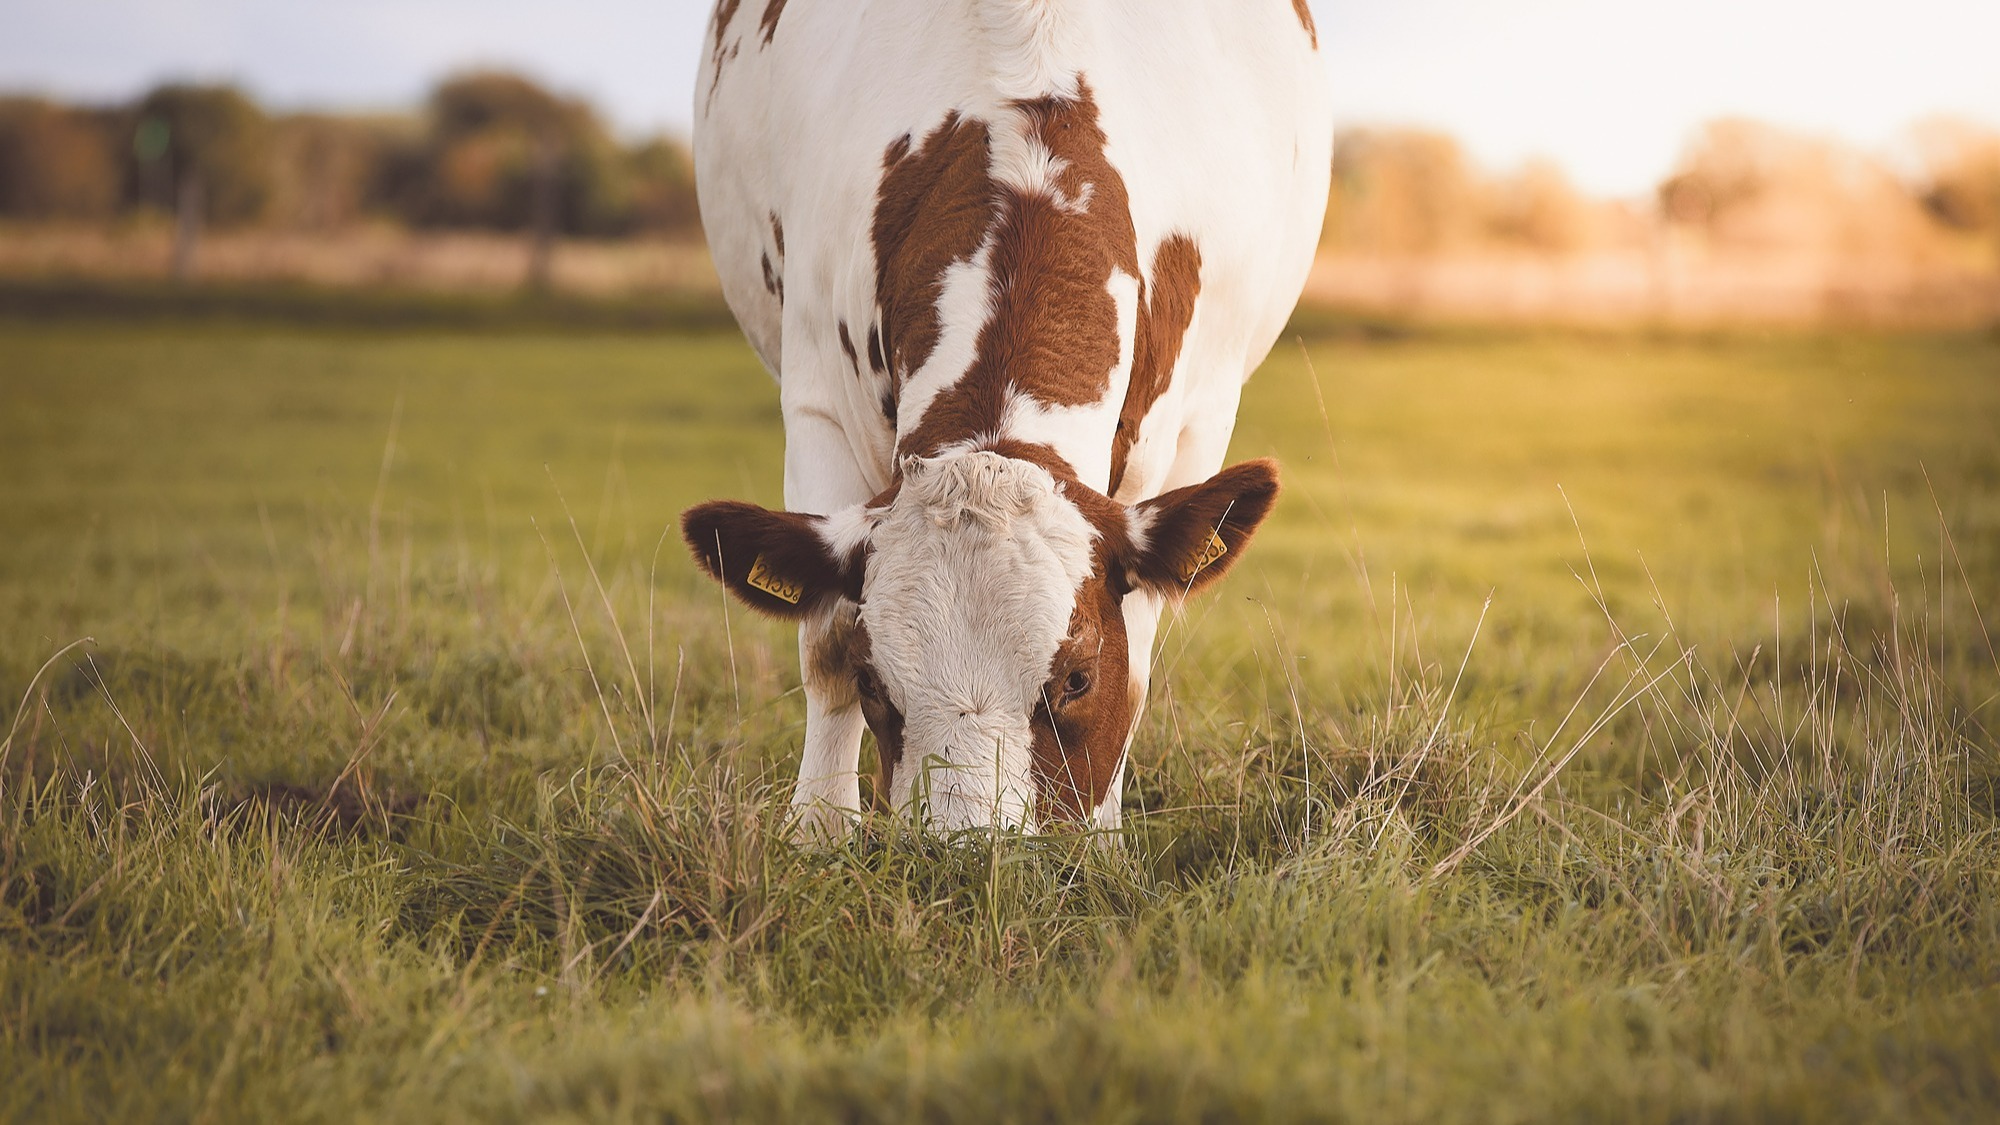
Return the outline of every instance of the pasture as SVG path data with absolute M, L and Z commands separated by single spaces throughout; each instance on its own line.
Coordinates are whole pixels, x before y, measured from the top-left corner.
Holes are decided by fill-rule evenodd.
M 2000 658 L 2000 337 L 1431 331 L 1286 340 L 1249 387 L 1232 457 L 1280 456 L 1288 490 L 1239 570 L 1166 629 L 1116 847 L 1070 837 L 926 842 L 883 815 L 846 848 L 794 849 L 779 824 L 804 717 L 790 632 L 725 604 L 669 531 L 684 505 L 718 495 L 780 503 L 777 392 L 735 335 L 601 335 L 0 323 L 0 1112 L 12 1120 L 1959 1120 L 2000 1115 Z

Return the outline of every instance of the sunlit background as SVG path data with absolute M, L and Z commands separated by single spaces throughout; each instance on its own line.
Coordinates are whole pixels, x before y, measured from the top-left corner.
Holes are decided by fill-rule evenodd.
M 1979 319 L 1994 312 L 1993 262 L 2000 239 L 2000 5 L 1964 0 L 1640 4 L 1538 0 L 1338 4 L 1314 4 L 1342 134 L 1324 256 L 1308 298 L 1381 311 L 1515 318 Z M 337 5 L 247 0 L 80 0 L 11 11 L 0 54 L 0 208 L 14 222 L 84 224 L 176 207 L 172 173 L 128 142 L 148 93 L 176 83 L 237 89 L 268 120 L 249 191 L 212 187 L 200 208 L 221 238 L 180 267 L 216 276 L 279 275 L 334 284 L 387 276 L 420 284 L 497 286 L 519 280 L 519 251 L 490 246 L 477 235 L 533 226 L 528 144 L 441 130 L 440 82 L 473 72 L 517 76 L 571 106 L 551 238 L 583 240 L 528 267 L 553 284 L 594 290 L 700 286 L 706 269 L 682 255 L 623 255 L 606 239 L 695 237 L 684 159 L 696 60 L 710 5 L 694 0 L 592 0 L 560 5 L 509 0 L 373 0 Z M 118 260 L 170 269 L 170 250 L 134 257 L 75 231 L 14 231 L 0 251 L 0 271 L 91 272 Z M 365 246 L 314 247 L 304 233 L 362 224 L 373 232 Z
M 1123 837 L 916 841 L 903 814 L 869 814 L 855 846 L 794 848 L 787 824 L 806 716 L 795 627 L 734 607 L 680 547 L 679 514 L 706 499 L 785 503 L 784 403 L 725 308 L 702 234 L 686 134 L 707 3 L 667 0 L 0 0 L 0 1121 L 1089 1120 L 2000 1121 L 2000 27 L 2000 0 L 1378 0 L 1314 6 L 1338 109 L 1326 227 L 1302 304 L 1242 395 L 1229 458 L 1278 457 L 1285 492 L 1221 586 L 1165 619 L 1125 777 Z
M 1481 161 L 1503 164 L 1542 155 L 1558 161 L 1586 191 L 1642 194 L 1666 174 L 1686 135 L 1706 119 L 1735 113 L 1887 148 L 1919 117 L 1953 112 L 2000 123 L 1999 6 L 1968 0 L 1749 0 L 1695 0 L 1677 4 L 1558 0 L 1422 0 L 1391 4 L 1321 2 L 1314 7 L 1343 123 L 1386 122 L 1439 128 L 1457 135 Z M 25 5 L 0 43 L 0 75 L 9 86 L 97 104 L 134 98 L 155 82 L 194 79 L 237 82 L 273 109 L 397 109 L 415 105 L 439 75 L 474 64 L 512 68 L 594 102 L 626 136 L 687 128 L 698 45 L 711 5 L 693 0 L 586 0 L 560 5 L 519 0 L 370 0 L 336 5 L 246 0 L 78 0 Z

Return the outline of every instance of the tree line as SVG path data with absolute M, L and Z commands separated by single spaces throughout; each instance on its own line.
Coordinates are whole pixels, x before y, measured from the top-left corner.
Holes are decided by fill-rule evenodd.
M 1573 187 L 1557 166 L 1541 161 L 1499 174 L 1477 167 L 1454 137 L 1426 130 L 1354 128 L 1338 134 L 1334 148 L 1332 189 L 1323 241 L 1329 249 L 1418 259 L 1480 249 L 1559 253 L 1647 244 L 1666 232 L 1687 233 L 1722 251 L 1855 258 L 1943 258 L 1966 246 L 1984 246 L 1989 257 L 2000 256 L 2000 131 L 1973 122 L 1939 118 L 1912 126 L 1895 156 L 1864 152 L 1834 140 L 1743 118 L 1713 120 L 1691 135 L 1672 170 L 1648 199 L 1617 201 L 1590 198 Z
M 176 273 L 185 274 L 202 228 L 259 225 L 305 230 L 333 230 L 365 219 L 389 220 L 422 229 L 476 229 L 526 232 L 534 247 L 531 281 L 546 282 L 548 250 L 557 235 L 700 237 L 690 153 L 668 136 L 627 144 L 615 138 L 592 107 L 511 73 L 475 72 L 450 77 L 432 90 L 421 114 L 350 115 L 267 112 L 241 89 L 225 85 L 164 85 L 128 105 L 84 108 L 26 96 L 0 99 L 0 216 L 20 221 L 102 221 L 136 211 L 168 212 L 176 220 Z
M 0 219 L 102 221 L 140 210 L 175 216 L 175 271 L 185 275 L 202 228 L 213 225 L 332 231 L 361 220 L 388 220 L 416 229 L 474 229 L 523 232 L 530 238 L 530 282 L 544 283 L 555 237 L 700 236 L 690 154 L 675 138 L 620 142 L 588 103 L 558 95 L 518 75 L 488 71 L 459 74 L 438 84 L 419 113 L 370 115 L 267 112 L 239 88 L 213 85 L 163 85 L 128 105 L 91 108 L 26 97 L 0 98 Z M 1912 128 L 1900 162 L 1754 121 L 1722 120 L 1700 129 L 1649 201 L 1606 201 L 1578 192 L 1554 164 L 1539 161 L 1499 175 L 1477 167 L 1452 136 L 1416 129 L 1350 128 L 1337 135 L 1324 244 L 1338 251 L 1418 258 L 1486 248 L 1562 254 L 1641 243 L 1665 230 L 1694 231 L 1714 245 L 1758 251 L 1921 256 L 1948 244 L 1983 244 L 2000 255 L 2000 131 L 1966 122 L 1937 120 Z

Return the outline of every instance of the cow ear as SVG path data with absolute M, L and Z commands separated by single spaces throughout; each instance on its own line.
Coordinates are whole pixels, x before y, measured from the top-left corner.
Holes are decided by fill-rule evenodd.
M 1228 467 L 1205 482 L 1168 492 L 1128 509 L 1131 544 L 1124 567 L 1128 588 L 1148 590 L 1176 601 L 1219 580 L 1242 555 L 1248 541 L 1271 510 L 1278 491 L 1278 469 L 1274 460 L 1259 459 Z
M 690 508 L 682 516 L 683 535 L 698 564 L 738 599 L 756 610 L 781 618 L 797 620 L 818 611 L 840 596 L 860 600 L 860 550 L 837 552 L 825 533 L 828 521 L 824 516 L 771 510 L 738 501 L 713 501 Z

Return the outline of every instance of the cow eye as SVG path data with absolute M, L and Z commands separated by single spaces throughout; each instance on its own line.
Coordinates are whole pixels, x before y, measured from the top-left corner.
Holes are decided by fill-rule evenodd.
M 1077 669 L 1070 672 L 1064 679 L 1061 694 L 1058 701 L 1059 705 L 1064 705 L 1074 701 L 1089 691 L 1092 685 L 1091 673 L 1084 669 Z
M 857 691 L 863 696 L 872 700 L 880 697 L 881 691 L 881 685 L 872 672 L 865 668 L 856 670 L 854 680 Z

